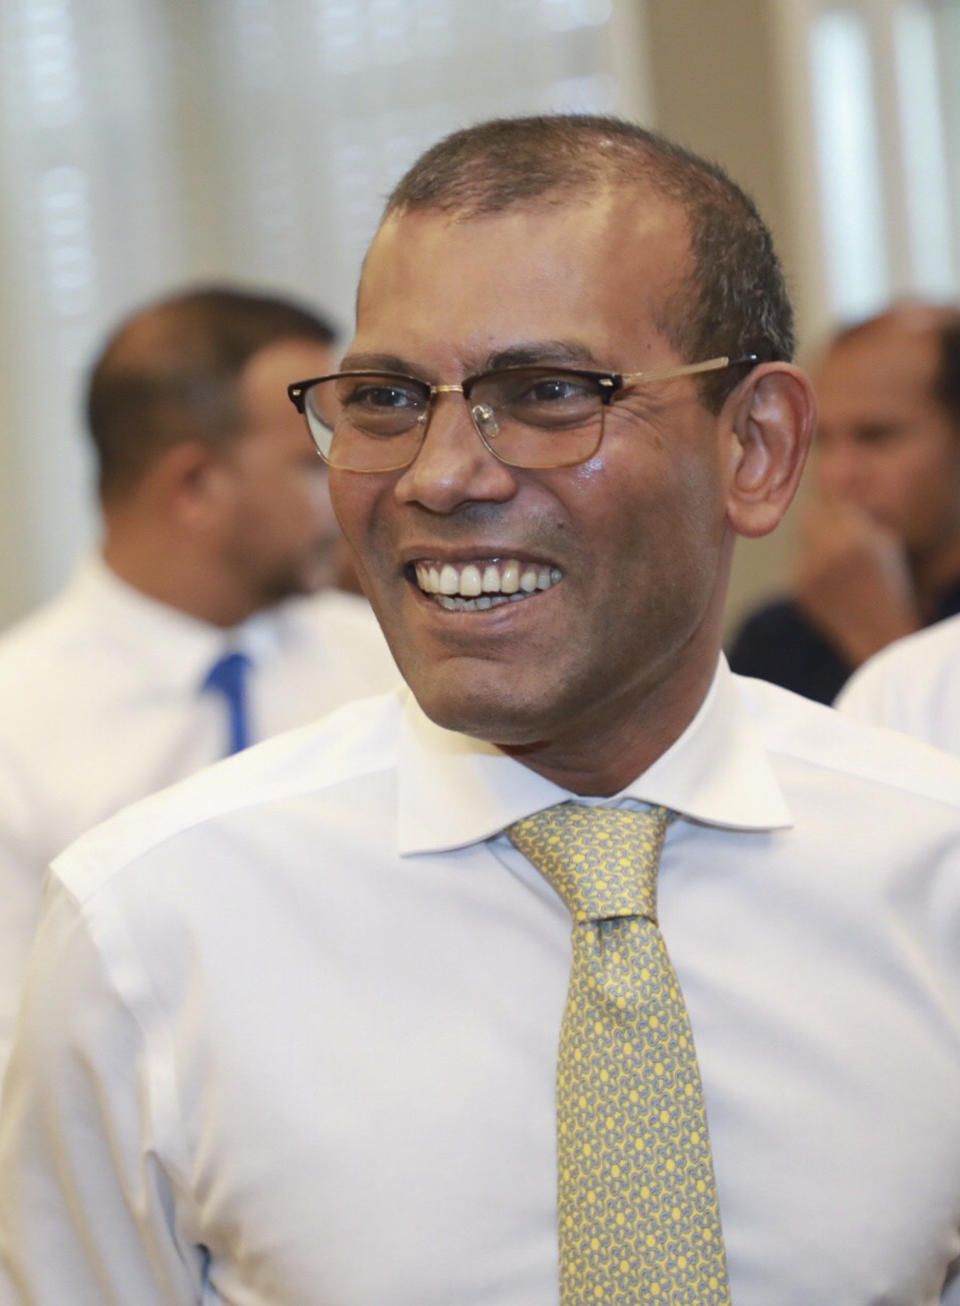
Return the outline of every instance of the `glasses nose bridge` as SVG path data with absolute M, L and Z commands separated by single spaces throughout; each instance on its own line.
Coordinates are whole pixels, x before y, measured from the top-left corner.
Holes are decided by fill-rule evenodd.
M 467 402 L 467 397 L 462 383 L 445 383 L 431 386 L 431 408 L 435 407 L 436 403 L 437 397 L 444 394 L 458 394 L 462 396 L 465 402 Z
M 488 448 L 487 440 L 479 422 L 476 413 L 471 405 L 468 390 L 463 383 L 446 383 L 431 386 L 431 419 L 433 415 L 432 411 L 435 406 L 437 397 L 443 394 L 458 394 L 463 398 L 474 432 L 484 445 Z

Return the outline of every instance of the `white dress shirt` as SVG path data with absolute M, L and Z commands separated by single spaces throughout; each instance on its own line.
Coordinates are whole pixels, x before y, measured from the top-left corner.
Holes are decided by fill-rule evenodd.
M 490 747 L 435 727 L 404 693 L 352 705 L 323 722 L 261 745 L 123 813 L 59 857 L 29 974 L 0 1126 L 0 1302 L 18 1306 L 557 1306 L 553 1072 L 570 960 L 570 919 L 557 895 L 502 834 L 511 822 L 571 795 Z M 923 1306 L 960 1301 L 960 762 L 915 742 L 865 728 L 778 688 L 732 677 L 722 660 L 708 698 L 682 738 L 614 802 L 651 801 L 683 813 L 668 831 L 660 872 L 660 922 L 688 1003 L 703 1079 L 735 1306 Z
M 870 659 L 854 674 L 837 699 L 836 707 L 848 715 L 872 724 L 883 725 L 923 739 L 936 746 L 960 754 L 960 620 L 959 616 L 945 620 L 891 644 Z
M 225 755 L 230 737 L 226 702 L 217 692 L 200 690 L 210 665 L 228 649 L 250 655 L 249 700 L 254 739 L 315 719 L 350 699 L 392 687 L 400 679 L 374 617 L 363 599 L 335 592 L 285 603 L 227 632 L 153 600 L 119 580 L 97 557 L 90 557 L 61 596 L 5 634 L 0 643 L 0 1076 L 9 1044 L 24 959 L 35 928 L 43 882 L 50 859 L 77 836 L 127 804 L 193 772 Z

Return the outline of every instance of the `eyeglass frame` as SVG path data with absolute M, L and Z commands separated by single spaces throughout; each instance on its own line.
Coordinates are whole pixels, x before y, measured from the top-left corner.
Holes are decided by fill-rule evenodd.
M 597 442 L 589 452 L 575 462 L 527 467 L 504 458 L 489 442 L 469 405 L 470 392 L 481 381 L 500 374 L 508 375 L 512 372 L 541 371 L 574 375 L 594 381 L 598 385 L 602 407 L 606 408 L 618 400 L 623 392 L 639 384 L 668 380 L 746 365 L 755 366 L 761 361 L 757 354 L 746 354 L 740 357 L 719 356 L 699 363 L 675 365 L 667 368 L 627 373 L 608 372 L 546 363 L 489 369 L 469 376 L 459 383 L 430 383 L 422 378 L 399 372 L 366 368 L 344 371 L 290 383 L 287 387 L 288 398 L 307 423 L 311 441 L 325 464 L 335 466 L 318 446 L 310 428 L 306 412 L 306 395 L 311 388 L 322 383 L 355 377 L 383 377 L 409 381 L 426 391 L 427 404 L 423 414 L 416 418 L 404 435 L 422 426 L 417 447 L 408 461 L 383 468 L 337 468 L 357 474 L 384 474 L 407 469 L 415 462 L 432 419 L 437 395 L 459 392 L 467 404 L 472 426 L 485 448 L 502 464 L 524 470 L 551 470 L 558 467 L 580 465 L 594 455 L 602 442 L 605 426 L 601 413 L 600 432 Z

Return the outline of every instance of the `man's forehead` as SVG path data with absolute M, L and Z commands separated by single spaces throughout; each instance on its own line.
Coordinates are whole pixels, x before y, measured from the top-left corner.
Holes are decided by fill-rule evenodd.
M 479 307 L 523 317 L 521 305 L 558 308 L 576 302 L 586 321 L 603 299 L 605 310 L 627 298 L 640 315 L 646 307 L 655 313 L 689 276 L 690 253 L 687 223 L 681 207 L 645 189 L 623 187 L 588 193 L 561 194 L 552 200 L 513 206 L 501 212 L 474 216 L 428 208 L 401 209 L 388 214 L 375 237 L 365 263 L 358 293 L 358 328 L 379 317 L 382 311 L 412 313 L 411 288 L 430 287 L 431 307 L 445 316 L 459 308 Z
M 573 243 L 585 226 L 619 241 L 640 241 L 651 232 L 666 226 L 685 235 L 688 228 L 686 211 L 681 204 L 662 195 L 645 185 L 598 185 L 590 189 L 559 189 L 535 198 L 512 204 L 497 211 L 476 213 L 466 209 L 448 210 L 438 206 L 400 207 L 387 213 L 374 237 L 367 257 L 384 250 L 394 253 L 406 247 L 413 234 L 426 232 L 436 239 L 493 230 L 500 233 L 537 228 L 554 231 L 560 239 L 565 234 Z

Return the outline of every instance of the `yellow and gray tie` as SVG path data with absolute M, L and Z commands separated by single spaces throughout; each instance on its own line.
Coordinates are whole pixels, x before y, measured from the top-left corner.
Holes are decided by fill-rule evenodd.
M 657 921 L 657 869 L 670 814 L 666 809 L 626 810 L 563 803 L 518 822 L 507 830 L 511 841 L 557 890 L 573 917 L 572 969 L 561 1034 L 557 1073 L 558 1205 L 562 1306 L 656 1303 L 660 1306 L 726 1306 L 730 1302 L 724 1248 L 701 1083 L 688 1015 Z

